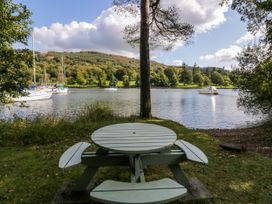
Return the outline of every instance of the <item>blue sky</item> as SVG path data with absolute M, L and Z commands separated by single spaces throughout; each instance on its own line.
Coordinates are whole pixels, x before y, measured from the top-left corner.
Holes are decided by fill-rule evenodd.
M 123 17 L 113 11 L 111 0 L 82 0 L 78 1 L 64 0 L 16 0 L 16 2 L 21 2 L 26 5 L 32 12 L 33 27 L 35 27 L 35 39 L 36 49 L 40 51 L 56 50 L 57 51 L 68 51 L 91 50 L 134 57 L 138 57 L 138 51 L 126 44 L 122 37 L 122 31 L 125 26 L 132 22 L 136 21 L 135 17 Z M 152 51 L 152 59 L 167 64 L 179 65 L 182 61 L 192 66 L 195 62 L 201 66 L 217 66 L 229 68 L 233 64 L 235 64 L 235 56 L 248 41 L 255 38 L 247 33 L 245 22 L 240 22 L 239 15 L 227 8 L 223 8 L 218 5 L 219 1 L 211 0 L 174 0 L 170 1 L 166 0 L 162 0 L 162 6 L 169 6 L 171 3 L 180 8 L 184 18 L 195 26 L 197 32 L 192 39 L 192 43 L 186 46 L 180 46 L 180 44 L 173 50 L 168 52 L 159 50 Z

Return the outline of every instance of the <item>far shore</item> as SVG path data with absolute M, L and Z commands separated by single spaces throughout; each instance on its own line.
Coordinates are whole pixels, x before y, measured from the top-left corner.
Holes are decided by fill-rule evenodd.
M 151 86 L 152 89 L 200 89 L 206 87 L 204 86 L 201 87 L 197 86 L 186 86 L 170 87 L 163 87 L 155 86 Z M 66 87 L 71 88 L 84 88 L 82 89 L 91 88 L 111 88 L 110 86 L 106 86 L 102 87 L 91 85 L 66 85 Z M 221 86 L 214 86 L 218 89 L 238 89 L 237 87 L 231 86 L 225 86 L 227 87 Z M 121 86 L 117 86 L 113 88 L 141 88 L 137 86 L 131 86 L 127 87 Z

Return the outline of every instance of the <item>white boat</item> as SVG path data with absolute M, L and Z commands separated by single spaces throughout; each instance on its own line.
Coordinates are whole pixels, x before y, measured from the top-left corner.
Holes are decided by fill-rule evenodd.
M 56 87 L 58 88 L 53 89 L 53 93 L 58 94 L 60 94 L 65 95 L 69 93 L 69 89 L 63 86 L 63 85 L 61 86 Z
M 30 101 L 41 100 L 50 99 L 52 95 L 52 93 L 41 90 L 36 89 L 36 69 L 35 64 L 36 66 L 35 59 L 34 42 L 34 31 L 33 29 L 32 42 L 33 60 L 33 75 L 34 89 L 29 89 L 25 90 L 23 96 L 20 96 L 16 98 L 12 98 L 13 101 L 18 102 Z
M 217 95 L 219 94 L 218 89 L 217 91 L 216 87 L 212 86 L 207 86 L 209 87 L 206 87 L 200 90 L 199 91 L 200 94 L 204 94 Z
M 50 99 L 52 95 L 52 92 L 48 92 L 36 90 L 27 90 L 26 89 L 25 94 L 29 94 L 25 96 L 21 96 L 17 98 L 13 98 L 13 101 L 18 102 L 32 101 L 39 100 L 43 100 Z
M 53 93 L 56 94 L 60 94 L 65 95 L 69 93 L 69 89 L 66 87 L 64 87 L 64 84 L 59 84 L 55 85 L 55 88 L 53 89 Z
M 55 89 L 53 89 L 53 93 L 58 94 L 67 95 L 69 93 L 69 89 L 66 87 L 64 87 L 65 77 L 64 67 L 63 56 L 61 58 L 62 67 L 61 65 L 62 69 L 62 74 L 61 72 L 62 76 L 62 84 L 60 84 L 56 85 Z
M 105 90 L 112 91 L 117 91 L 119 89 L 115 87 L 108 87 L 110 88 L 105 88 Z

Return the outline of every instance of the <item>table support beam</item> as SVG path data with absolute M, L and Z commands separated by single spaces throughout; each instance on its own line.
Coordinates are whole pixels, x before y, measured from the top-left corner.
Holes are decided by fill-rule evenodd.
M 87 190 L 87 187 L 92 180 L 98 169 L 98 167 L 86 167 L 86 168 L 80 178 L 76 180 L 76 184 L 73 189 L 72 191 L 77 192 L 83 192 Z
M 189 181 L 187 177 L 182 169 L 179 164 L 171 164 L 169 165 L 168 165 L 176 181 L 184 186 L 189 190 L 190 189 L 190 185 Z
M 134 162 L 130 161 L 130 160 L 128 155 L 121 154 L 117 153 L 110 153 L 103 155 L 98 155 L 94 152 L 84 152 L 81 158 L 82 160 L 82 164 L 88 166 L 98 167 L 107 166 L 129 166 Z M 143 168 L 144 168 L 149 165 L 167 165 L 172 164 L 179 163 L 183 161 L 186 161 L 186 157 L 184 153 L 182 151 L 176 150 L 172 150 L 171 152 L 167 153 L 153 153 L 145 154 L 141 155 L 141 164 Z

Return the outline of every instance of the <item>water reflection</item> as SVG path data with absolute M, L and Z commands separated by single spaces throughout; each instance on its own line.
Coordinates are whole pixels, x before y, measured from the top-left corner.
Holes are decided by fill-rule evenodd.
M 237 93 L 230 90 L 220 90 L 220 95 L 215 96 L 198 94 L 198 90 L 163 89 L 152 89 L 152 115 L 158 117 L 174 120 L 188 127 L 199 128 L 228 128 L 241 127 L 255 122 L 260 120 L 260 117 L 247 115 L 237 109 L 236 101 L 237 99 Z M 13 114 L 17 114 L 21 117 L 32 117 L 38 114 L 49 114 L 74 116 L 77 111 L 82 109 L 85 105 L 101 101 L 107 102 L 116 113 L 126 116 L 139 114 L 140 94 L 139 89 L 120 89 L 117 91 L 112 91 L 96 88 L 98 89 L 71 89 L 71 93 L 66 96 L 58 95 L 54 95 L 51 100 L 27 102 L 28 108 L 16 105 L 10 107 L 4 106 L 0 115 L 0 119 L 5 119 L 12 118 Z

